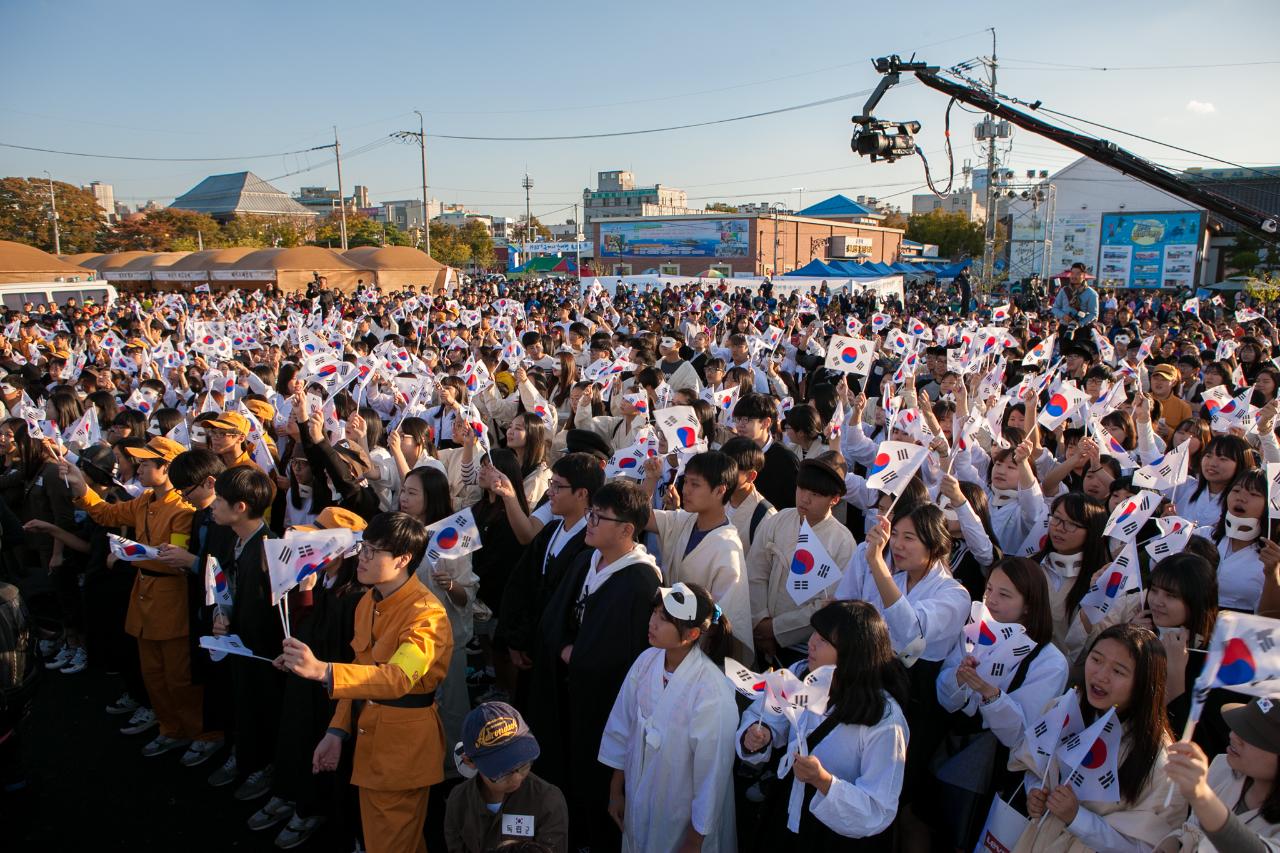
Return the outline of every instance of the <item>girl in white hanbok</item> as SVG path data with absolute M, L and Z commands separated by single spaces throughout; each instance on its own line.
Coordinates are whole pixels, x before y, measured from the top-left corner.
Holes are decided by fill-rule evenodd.
M 623 851 L 694 851 L 731 853 L 737 850 L 732 776 L 737 710 L 734 691 L 722 668 L 731 626 L 703 587 L 678 582 L 673 588 L 659 588 L 649 626 L 650 648 L 635 660 L 613 706 L 600 746 L 599 761 L 614 769 L 608 811 L 623 832 Z
M 786 715 L 772 712 L 762 695 L 743 713 L 738 733 L 737 755 L 747 764 L 764 765 L 780 751 L 781 780 L 772 787 L 759 849 L 806 851 L 892 851 L 892 831 L 905 775 L 908 729 L 902 707 L 907 697 L 907 678 L 894 653 L 886 623 L 874 606 L 864 601 L 833 601 L 812 615 L 808 658 L 789 667 L 800 678 L 825 667 L 834 667 L 824 708 L 812 704 L 796 714 L 794 726 Z

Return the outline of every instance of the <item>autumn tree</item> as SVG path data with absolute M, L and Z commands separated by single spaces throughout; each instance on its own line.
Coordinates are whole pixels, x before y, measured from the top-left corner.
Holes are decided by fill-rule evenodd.
M 289 218 L 247 214 L 236 216 L 222 225 L 222 234 L 221 245 L 228 247 L 273 248 L 271 247 L 289 248 L 300 245 L 305 241 L 305 225 L 302 221 Z M 210 246 L 207 238 L 204 245 Z
M 470 261 L 476 266 L 482 268 L 488 268 L 492 267 L 496 259 L 492 237 L 488 229 L 482 221 L 472 219 L 458 229 L 458 239 L 465 243 L 469 249 Z
M 200 247 L 213 248 L 221 246 L 222 232 L 218 222 L 206 214 L 173 208 L 162 208 L 121 223 L 103 239 L 102 244 L 105 251 L 191 251 Z
M 460 268 L 465 266 L 472 258 L 472 248 L 462 236 L 462 229 L 443 223 L 438 220 L 433 220 L 429 223 L 431 242 L 431 257 L 444 265 Z
M 55 249 L 50 206 L 50 192 L 48 179 L 8 177 L 0 179 L 0 239 L 16 241 L 51 252 Z M 105 215 L 91 191 L 63 182 L 53 181 L 57 209 L 61 249 L 64 255 L 97 250 L 107 227 Z
M 719 202 L 713 202 L 706 205 L 705 210 L 709 212 L 737 213 L 739 209 L 735 206 L 727 203 Z
M 537 216 L 532 217 L 532 229 L 528 229 L 526 217 L 521 216 L 514 227 L 513 232 L 513 241 L 522 242 L 526 240 L 526 231 L 529 235 L 527 239 L 532 242 L 539 238 L 550 239 L 551 235 L 550 229 L 538 220 Z

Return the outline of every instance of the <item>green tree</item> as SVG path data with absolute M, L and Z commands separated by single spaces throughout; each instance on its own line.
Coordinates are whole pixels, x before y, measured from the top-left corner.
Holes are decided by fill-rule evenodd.
M 737 207 L 728 203 L 718 202 L 714 202 L 706 205 L 705 210 L 709 212 L 714 212 L 737 213 L 738 211 Z
M 214 219 L 206 214 L 172 208 L 163 208 L 122 223 L 106 236 L 101 243 L 106 251 L 142 250 L 147 251 L 170 251 L 193 250 L 202 242 L 207 249 L 222 245 L 222 235 L 220 226 Z
M 429 226 L 431 241 L 431 257 L 445 265 L 460 268 L 465 266 L 471 258 L 471 247 L 461 235 L 461 229 L 432 219 Z
M 983 254 L 984 236 L 984 227 L 982 222 L 968 220 L 964 214 L 935 210 L 925 214 L 913 215 L 907 219 L 906 238 L 916 242 L 938 245 L 940 257 L 958 260 L 967 257 L 979 257 Z
M 1239 231 L 1236 236 L 1232 247 L 1228 255 L 1227 266 L 1234 271 L 1249 273 L 1261 265 L 1261 250 L 1263 246 L 1262 242 L 1251 234 L 1244 231 Z
M 48 179 L 7 177 L 0 180 L 0 238 L 31 245 L 50 252 L 55 249 L 52 222 L 50 218 L 50 196 Z M 64 255 L 98 250 L 100 241 L 108 233 L 105 215 L 91 191 L 64 182 L 54 181 L 54 196 L 57 208 L 61 249 Z
M 470 220 L 458 230 L 458 238 L 468 246 L 471 263 L 481 268 L 489 268 L 493 266 L 496 259 L 492 237 L 482 221 L 476 220 Z
M 907 217 L 900 211 L 895 210 L 886 214 L 886 218 L 880 222 L 882 227 L 900 229 L 905 231 L 908 225 Z

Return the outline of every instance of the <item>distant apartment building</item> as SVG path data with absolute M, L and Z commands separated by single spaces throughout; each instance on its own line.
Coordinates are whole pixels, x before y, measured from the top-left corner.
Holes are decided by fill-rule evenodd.
M 84 188 L 92 192 L 98 205 L 102 209 L 104 217 L 110 222 L 117 222 L 117 213 L 113 185 L 96 181 L 92 181 L 89 186 Z
M 402 231 L 421 228 L 424 221 L 422 199 L 413 199 L 386 201 L 381 203 L 379 215 L 375 217 L 380 221 L 393 224 Z M 435 199 L 428 199 L 428 219 L 434 219 L 442 213 L 443 208 L 442 203 Z
M 583 193 L 584 221 L 588 228 L 595 222 L 606 218 L 680 215 L 695 212 L 688 208 L 688 200 L 686 191 L 657 184 L 645 187 L 637 187 L 632 172 L 616 171 L 598 172 L 597 190 L 585 189 Z
M 930 193 L 913 195 L 911 214 L 916 215 L 928 214 L 938 209 L 949 214 L 961 213 L 970 221 L 985 219 L 985 190 L 965 189 L 953 192 L 941 197 Z

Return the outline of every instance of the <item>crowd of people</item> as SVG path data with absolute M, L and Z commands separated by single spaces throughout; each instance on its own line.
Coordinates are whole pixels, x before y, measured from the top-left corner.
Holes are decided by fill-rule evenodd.
M 1280 705 L 1256 691 L 1204 684 L 1214 633 L 1233 618 L 1280 617 L 1276 414 L 1280 373 L 1275 308 L 1168 294 L 1098 293 L 1081 267 L 1041 302 L 973 297 L 968 280 L 907 286 L 905 304 L 847 284 L 734 286 L 732 280 L 650 286 L 557 279 L 464 278 L 451 293 L 334 292 L 320 278 L 309 292 L 148 293 L 105 304 L 35 305 L 5 312 L 0 376 L 0 797 L 23 788 L 22 721 L 44 678 L 76 678 L 91 667 L 118 674 L 119 697 L 105 709 L 138 744 L 139 762 L 179 761 L 224 796 L 260 805 L 247 824 L 287 850 L 323 835 L 342 849 L 418 851 L 433 820 L 448 850 L 644 851 L 827 850 L 1259 851 L 1280 849 Z M 355 543 L 276 589 L 277 540 L 311 543 L 317 531 L 351 531 Z M 37 607 L 18 593 L 31 576 L 48 577 L 56 594 Z

